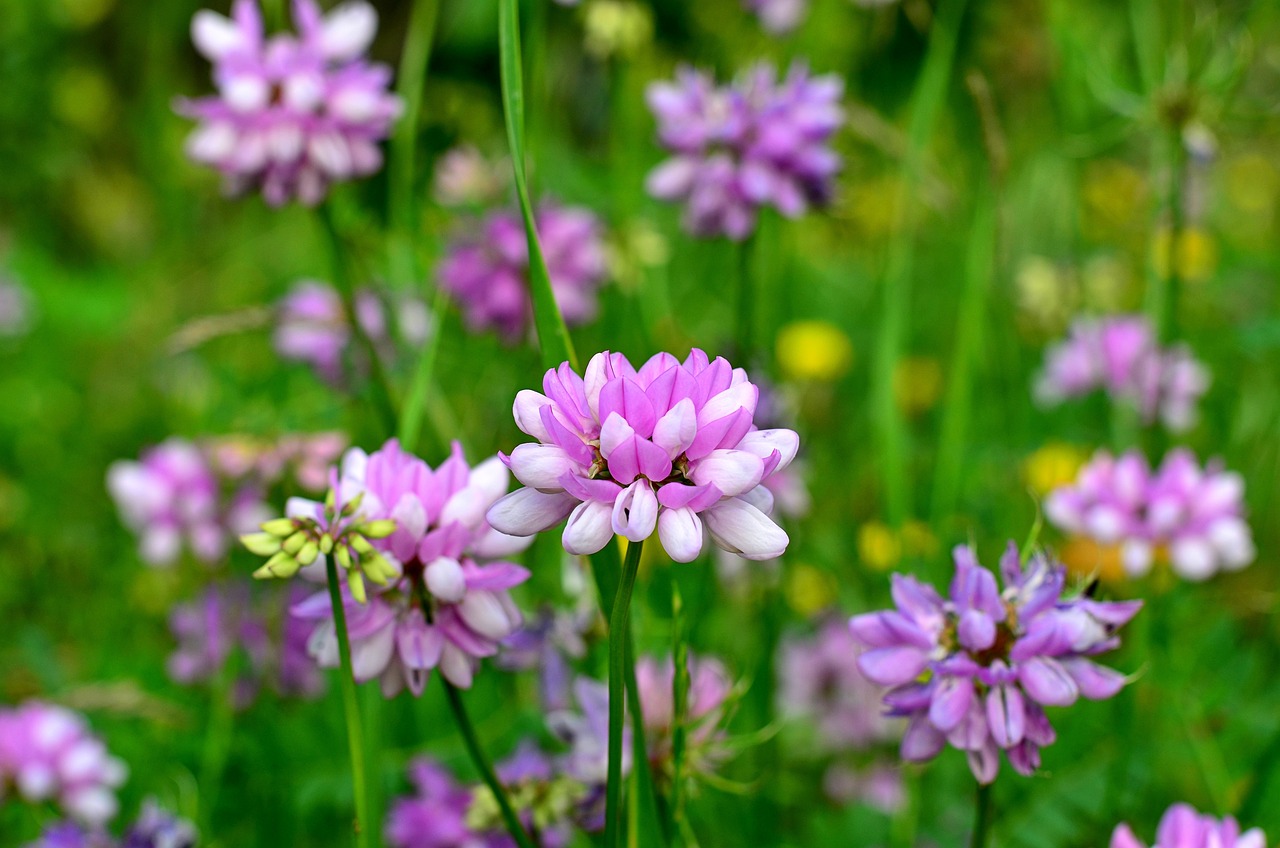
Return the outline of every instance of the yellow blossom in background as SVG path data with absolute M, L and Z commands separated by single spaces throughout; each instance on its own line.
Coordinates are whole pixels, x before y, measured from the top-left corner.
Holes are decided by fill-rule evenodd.
M 810 617 L 830 607 L 836 600 L 837 596 L 835 580 L 832 576 L 810 565 L 801 563 L 793 566 L 787 570 L 784 591 L 788 604 L 801 616 Z
M 1176 261 L 1180 279 L 1192 282 L 1201 282 L 1213 276 L 1218 264 L 1218 250 L 1213 236 L 1200 228 L 1190 228 L 1183 231 L 1179 238 Z M 1152 263 L 1157 274 L 1162 278 L 1169 277 L 1169 261 L 1171 234 L 1169 229 L 1165 228 L 1156 232 L 1152 244 Z
M 899 407 L 908 415 L 917 415 L 927 411 L 935 405 L 941 393 L 943 382 L 942 370 L 939 362 L 933 358 L 916 356 L 903 358 L 895 366 L 893 377 L 893 390 L 895 399 Z
M 903 549 L 902 541 L 892 528 L 878 521 L 864 523 L 858 530 L 857 548 L 860 561 L 871 569 L 878 571 L 886 571 L 891 569 L 901 561 Z
M 1079 293 L 1071 274 L 1059 264 L 1043 256 L 1031 255 L 1022 260 L 1015 274 L 1015 288 L 1020 319 L 1034 328 L 1054 335 L 1063 329 L 1079 307 Z
M 652 12 L 643 4 L 621 0 L 594 0 L 584 8 L 584 45 L 587 52 L 598 58 L 604 59 L 615 55 L 630 57 L 635 55 L 652 41 L 654 32 Z
M 1042 497 L 1055 489 L 1073 482 L 1080 469 L 1088 458 L 1088 454 L 1080 448 L 1060 442 L 1050 442 L 1034 452 L 1024 461 L 1022 470 L 1025 482 L 1036 495 Z
M 785 374 L 791 379 L 824 382 L 832 382 L 845 375 L 852 365 L 854 357 L 852 344 L 844 332 L 829 322 L 818 320 L 803 320 L 790 323 L 779 331 L 776 342 L 777 361 Z
M 1082 228 L 1088 238 L 1102 240 L 1131 232 L 1147 220 L 1148 194 L 1146 180 L 1143 174 L 1132 166 L 1117 160 L 1102 160 L 1089 164 L 1081 190 L 1082 210 Z
M 1097 578 L 1110 583 L 1120 582 L 1127 578 L 1123 567 L 1121 549 L 1117 544 L 1101 544 L 1091 538 L 1075 537 L 1068 540 L 1059 552 L 1059 557 L 1070 573 L 1082 579 Z

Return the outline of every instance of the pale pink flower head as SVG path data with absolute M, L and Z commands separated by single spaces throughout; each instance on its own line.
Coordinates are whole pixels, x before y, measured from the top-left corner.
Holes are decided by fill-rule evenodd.
M 68 817 L 97 828 L 116 816 L 118 805 L 114 792 L 124 782 L 127 772 L 124 763 L 109 754 L 103 742 L 91 732 L 84 718 L 71 710 L 38 701 L 30 701 L 16 708 L 0 710 L 0 792 L 10 783 L 19 797 L 30 803 L 55 802 Z
M 510 555 L 525 549 L 530 542 L 497 532 L 485 520 L 486 509 L 508 488 L 508 471 L 496 456 L 473 468 L 468 465 L 457 442 L 449 458 L 434 469 L 392 440 L 370 455 L 355 447 L 344 456 L 337 493 L 343 503 L 361 496 L 360 514 L 367 520 L 392 519 L 397 523 L 394 533 L 373 543 L 390 563 L 397 576 L 361 605 L 347 592 L 344 604 L 356 678 L 362 681 L 380 676 L 384 693 L 391 697 L 406 685 L 416 695 L 422 692 L 431 670 L 437 667 L 452 684 L 469 688 L 479 659 L 496 655 L 501 642 L 517 630 L 524 620 L 507 591 L 529 578 L 527 570 L 511 562 L 477 562 Z M 336 666 L 339 660 L 329 596 L 323 591 L 293 607 L 294 615 L 319 622 L 310 642 L 311 654 L 324 666 Z M 294 498 L 289 507 L 290 516 L 320 515 L 323 505 Z
M 778 36 L 785 35 L 793 31 L 802 23 L 808 12 L 809 0 L 743 0 L 745 7 L 757 16 L 763 29 L 772 35 Z
M 437 271 L 440 285 L 459 302 L 469 326 L 476 331 L 493 329 L 512 342 L 524 337 L 532 323 L 527 237 L 522 219 L 516 211 L 500 211 L 491 214 L 451 243 Z M 557 307 L 568 325 L 582 324 L 594 318 L 597 310 L 597 291 L 606 281 L 607 267 L 602 225 L 595 214 L 584 208 L 542 203 L 535 213 L 537 233 Z
M 1243 832 L 1235 819 L 1229 816 L 1220 820 L 1212 816 L 1201 814 L 1185 803 L 1178 803 L 1169 808 L 1162 818 L 1157 830 L 1156 839 L 1149 848 L 1266 848 L 1267 843 L 1265 835 L 1260 829 L 1254 828 Z M 1136 836 L 1128 824 L 1121 824 L 1113 831 L 1109 848 L 1148 848 L 1147 844 Z
M 139 536 L 140 555 L 149 565 L 166 566 L 176 561 L 185 546 L 197 559 L 207 563 L 217 562 L 226 551 L 234 534 L 248 532 L 267 517 L 257 487 L 243 486 L 229 497 L 224 496 L 221 484 L 204 451 L 197 445 L 184 439 L 174 437 L 143 451 L 139 461 L 120 460 L 109 466 L 106 486 L 116 503 L 124 523 Z
M 1141 452 L 1133 451 L 1117 457 L 1100 451 L 1080 471 L 1075 482 L 1052 491 L 1045 502 L 1045 514 L 1054 525 L 1067 532 L 1088 537 L 1104 545 L 1119 545 L 1125 571 L 1134 577 L 1147 574 L 1160 553 L 1166 555 L 1173 570 L 1185 579 L 1202 582 L 1221 570 L 1234 571 L 1248 566 L 1257 554 L 1245 516 L 1243 478 L 1214 460 L 1202 467 L 1190 451 L 1181 448 L 1170 452 L 1153 473 Z
M 379 145 L 403 110 L 399 99 L 390 92 L 391 69 L 362 58 L 376 34 L 377 16 L 373 6 L 359 0 L 342 4 L 324 15 L 314 0 L 294 0 L 292 8 L 296 32 L 266 36 L 258 0 L 234 0 L 230 19 L 207 9 L 197 13 L 192 22 L 192 38 L 198 50 L 212 62 L 216 96 L 178 102 L 178 112 L 199 122 L 186 144 L 189 158 L 220 171 L 231 193 L 261 190 L 267 202 L 277 206 L 295 199 L 309 206 L 320 202 L 332 183 L 374 174 L 382 165 Z
M 566 363 L 545 373 L 542 392 L 519 391 L 513 409 L 518 428 L 538 441 L 521 445 L 503 459 L 524 487 L 499 500 L 488 513 L 493 527 L 515 536 L 530 536 L 568 519 L 562 538 L 566 551 L 580 556 L 600 551 L 615 534 L 640 543 L 656 531 L 667 554 L 677 562 L 692 562 L 703 548 L 704 528 L 717 546 L 748 559 L 765 560 L 780 556 L 790 540 L 770 517 L 772 495 L 764 482 L 791 462 L 800 446 L 797 433 L 786 429 L 758 430 L 753 421 L 759 392 L 744 372 L 695 348 L 683 363 L 669 353 L 656 354 L 637 370 L 622 354 L 606 352 L 594 356 L 581 377 Z
M 715 658 L 690 656 L 688 661 L 689 683 L 686 721 L 690 724 L 689 743 L 695 745 L 704 743 L 722 731 L 717 726 L 726 716 L 727 704 L 734 685 L 724 664 Z M 674 698 L 674 660 L 669 656 L 661 661 L 646 655 L 636 663 L 637 686 L 646 733 L 654 743 L 649 751 L 650 757 L 659 758 L 670 752 L 671 735 L 675 725 Z

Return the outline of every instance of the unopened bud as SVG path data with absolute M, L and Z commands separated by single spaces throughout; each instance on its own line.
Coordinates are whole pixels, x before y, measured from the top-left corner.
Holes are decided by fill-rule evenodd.
M 396 522 L 392 519 L 380 519 L 364 523 L 358 530 L 365 537 L 373 539 L 380 539 L 385 538 L 393 533 L 397 527 Z
M 342 517 L 349 517 L 355 514 L 359 509 L 362 504 L 365 492 L 360 491 L 349 501 L 343 505 L 341 512 Z
M 334 545 L 334 541 L 331 535 L 327 532 L 320 537 L 319 545 L 321 553 L 328 554 L 332 552 Z
M 375 550 L 370 542 L 363 536 L 357 533 L 352 533 L 349 538 L 349 545 L 355 552 L 363 556 L 371 555 Z
M 334 555 L 337 562 L 342 568 L 349 571 L 353 563 L 350 548 L 344 544 L 337 544 L 334 549 Z
M 288 578 L 296 574 L 300 567 L 300 563 L 293 557 L 281 550 L 273 556 L 261 567 L 253 573 L 256 579 L 276 578 Z
M 363 604 L 367 603 L 367 596 L 365 584 L 363 578 L 358 571 L 353 571 L 348 573 L 348 585 L 352 595 L 358 603 Z
M 298 552 L 297 559 L 301 566 L 305 567 L 311 565 L 317 558 L 320 552 L 318 544 L 313 541 L 307 541 Z
M 266 533 L 270 534 L 277 537 L 284 537 L 293 533 L 297 528 L 297 524 L 292 518 L 278 518 L 266 522 L 261 525 L 261 529 Z
M 291 556 L 297 554 L 308 541 L 308 534 L 304 531 L 298 531 L 283 541 L 282 549 Z
M 244 547 L 254 554 L 260 556 L 270 556 L 280 551 L 281 545 L 280 538 L 264 531 L 260 533 L 241 535 L 240 540 Z

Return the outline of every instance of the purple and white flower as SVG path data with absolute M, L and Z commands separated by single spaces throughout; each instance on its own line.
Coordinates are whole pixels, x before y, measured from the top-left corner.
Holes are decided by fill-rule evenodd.
M 1229 816 L 1220 820 L 1212 816 L 1201 814 L 1184 802 L 1168 808 L 1157 829 L 1156 840 L 1149 848 L 1265 848 L 1267 841 L 1262 829 L 1254 828 L 1243 832 L 1235 819 Z M 1147 844 L 1138 838 L 1127 824 L 1121 824 L 1114 830 L 1110 843 L 1110 848 L 1148 848 Z
M 765 481 L 792 462 L 800 444 L 796 432 L 787 429 L 757 430 L 753 418 L 759 393 L 744 371 L 695 349 L 683 363 L 668 353 L 657 354 L 637 370 L 622 354 L 605 352 L 592 358 L 582 378 L 566 363 L 545 373 L 542 392 L 519 391 L 513 409 L 518 428 L 538 442 L 523 444 L 503 459 L 524 487 L 500 499 L 488 512 L 489 523 L 512 536 L 531 536 L 569 518 L 561 538 L 567 551 L 580 556 L 600 551 L 616 534 L 638 543 L 657 533 L 668 555 L 677 562 L 693 561 L 702 549 L 705 530 L 717 546 L 750 560 L 778 558 L 788 545 L 788 536 L 768 515 L 773 500 Z
M 999 563 L 1005 589 L 999 590 L 994 573 L 980 565 L 972 548 L 960 545 L 953 550 L 956 570 L 947 599 L 910 576 L 894 575 L 892 589 L 896 609 L 855 616 L 849 621 L 852 634 L 869 649 L 858 658 L 859 668 L 872 682 L 893 688 L 883 697 L 891 715 L 909 719 L 900 750 L 905 761 L 927 761 L 938 755 L 947 743 L 965 752 L 973 775 L 984 785 L 996 779 L 1002 749 L 1017 772 L 1030 776 L 1040 766 L 1040 749 L 1057 738 L 1044 707 L 1069 706 L 1082 696 L 1093 700 L 1111 698 L 1126 684 L 1125 675 L 1094 663 L 1093 657 L 1119 646 L 1116 631 L 1138 612 L 1142 602 L 1101 602 L 1085 596 L 1064 597 L 1065 567 L 1036 555 L 1024 567 L 1012 542 Z
M 1125 571 L 1134 577 L 1146 574 L 1158 557 L 1166 556 L 1174 571 L 1187 580 L 1203 581 L 1221 570 L 1236 571 L 1251 563 L 1256 554 L 1251 532 L 1244 516 L 1244 478 L 1225 469 L 1215 460 L 1202 467 L 1189 450 L 1179 449 L 1170 452 L 1153 473 L 1141 452 L 1133 451 L 1117 457 L 1101 451 L 1081 469 L 1074 484 L 1051 491 L 1045 503 L 1045 513 L 1052 523 L 1066 532 L 1087 536 L 1100 543 L 1119 545 Z
M 189 158 L 219 170 L 232 194 L 260 189 L 269 204 L 277 206 L 295 199 L 309 206 L 321 201 L 332 183 L 374 174 L 382 165 L 379 145 L 402 112 L 402 103 L 390 92 L 391 70 L 363 58 L 377 31 L 377 14 L 372 6 L 359 0 L 342 4 L 324 15 L 315 0 L 293 0 L 292 11 L 297 33 L 280 33 L 266 38 L 258 0 L 235 0 L 230 18 L 208 10 L 199 11 L 192 20 L 192 38 L 198 50 L 212 62 L 217 95 L 177 103 L 179 113 L 200 123 L 186 143 Z

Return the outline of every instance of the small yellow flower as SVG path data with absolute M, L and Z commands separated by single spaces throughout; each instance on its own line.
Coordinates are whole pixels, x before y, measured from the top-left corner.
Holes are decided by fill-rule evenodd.
M 1110 583 L 1120 582 L 1126 579 L 1120 546 L 1116 544 L 1102 544 L 1092 539 L 1084 537 L 1073 537 L 1067 541 L 1059 553 L 1060 559 L 1067 567 L 1070 573 L 1084 579 L 1097 578 Z
M 1034 452 L 1024 460 L 1022 471 L 1025 482 L 1037 496 L 1043 497 L 1055 489 L 1068 484 L 1075 480 L 1077 474 L 1088 458 L 1087 452 L 1068 444 L 1057 442 L 1050 442 Z
M 812 566 L 805 564 L 797 564 L 788 569 L 784 589 L 785 596 L 792 609 L 802 616 L 812 616 L 830 607 L 836 601 L 836 585 L 832 576 Z
M 890 527 L 878 521 L 873 521 L 862 525 L 859 529 L 857 543 L 859 558 L 864 565 L 876 571 L 888 571 L 899 563 L 903 554 L 903 542 L 899 535 Z
M 927 411 L 935 405 L 940 395 L 943 383 L 942 368 L 936 359 L 916 356 L 903 358 L 895 366 L 893 378 L 894 397 L 900 408 L 908 415 L 917 415 Z
M 1188 282 L 1201 282 L 1212 277 L 1218 265 L 1218 252 L 1216 242 L 1212 235 L 1199 228 L 1189 228 L 1180 233 L 1176 259 L 1179 276 Z M 1155 234 L 1152 245 L 1152 262 L 1157 274 L 1162 278 L 1168 277 L 1170 269 L 1169 260 L 1171 233 L 1166 227 Z
M 852 344 L 844 332 L 831 323 L 820 320 L 803 320 L 790 323 L 779 331 L 776 343 L 777 360 L 782 370 L 792 379 L 822 382 L 833 382 L 846 374 L 852 365 L 854 357 Z

